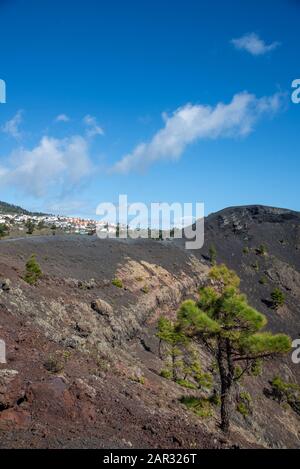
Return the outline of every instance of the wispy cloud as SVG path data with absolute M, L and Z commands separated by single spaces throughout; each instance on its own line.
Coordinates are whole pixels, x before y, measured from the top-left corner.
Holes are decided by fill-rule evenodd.
M 83 120 L 83 121 L 87 128 L 86 133 L 87 136 L 89 137 L 93 137 L 99 135 L 104 135 L 104 131 L 102 127 L 101 128 L 97 122 L 96 118 L 90 115 L 86 115 Z
M 56 122 L 69 122 L 70 120 L 69 116 L 68 116 L 65 114 L 59 114 L 55 119 Z
M 244 50 L 255 56 L 263 55 L 274 50 L 279 47 L 280 43 L 276 41 L 270 44 L 268 44 L 255 33 L 248 33 L 241 37 L 236 39 L 232 39 L 231 42 L 237 50 Z
M 30 149 L 20 148 L 11 153 L 4 165 L 0 166 L 0 184 L 12 186 L 26 194 L 39 198 L 48 195 L 49 191 L 54 188 L 57 194 L 61 190 L 65 192 L 71 189 L 92 173 L 93 166 L 89 153 L 88 141 L 81 136 L 76 135 L 65 139 L 57 139 L 45 136 L 40 141 L 34 148 Z
M 196 105 L 188 104 L 178 109 L 170 116 L 164 114 L 163 118 L 165 123 L 164 127 L 155 134 L 151 141 L 140 144 L 129 154 L 116 163 L 112 170 L 116 172 L 127 173 L 136 169 L 140 170 L 159 160 L 176 160 L 180 158 L 187 146 L 201 139 L 216 139 L 222 137 L 233 137 L 244 136 L 250 133 L 259 119 L 264 115 L 271 115 L 277 112 L 282 106 L 282 94 L 278 93 L 268 97 L 257 98 L 255 95 L 244 92 L 235 95 L 229 104 L 219 103 L 214 107 L 203 105 Z
M 17 139 L 21 138 L 22 134 L 20 130 L 20 126 L 22 122 L 23 118 L 23 111 L 19 110 L 12 119 L 9 120 L 2 126 L 1 131 L 5 133 L 14 138 Z

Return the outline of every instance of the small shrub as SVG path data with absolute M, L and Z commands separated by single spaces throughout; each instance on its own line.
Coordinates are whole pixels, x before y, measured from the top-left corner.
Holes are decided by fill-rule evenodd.
M 50 372 L 55 374 L 61 372 L 64 368 L 65 363 L 63 359 L 60 357 L 56 355 L 55 356 L 51 356 L 44 362 L 44 366 L 46 370 Z
M 142 292 L 146 294 L 149 293 L 149 287 L 146 285 L 142 287 L 141 290 Z
M 210 399 L 205 398 L 189 396 L 183 396 L 181 399 L 181 403 L 183 403 L 188 409 L 192 411 L 198 416 L 202 418 L 207 418 L 212 416 L 213 412 L 211 404 L 209 400 Z
M 263 285 L 267 284 L 267 280 L 266 277 L 262 277 L 259 279 L 259 283 L 262 285 Z
M 140 376 L 134 375 L 130 377 L 130 380 L 140 384 L 145 384 L 145 378 L 144 376 Z
M 183 387 L 190 389 L 197 389 L 197 386 L 193 383 L 185 379 L 179 379 L 175 382 L 178 384 Z
M 290 406 L 294 412 L 300 415 L 300 388 L 299 384 L 286 382 L 279 376 L 275 376 L 270 382 L 271 388 L 271 392 L 269 392 L 269 397 L 271 397 L 279 403 L 286 407 Z
M 170 370 L 164 369 L 162 370 L 161 370 L 160 374 L 163 378 L 167 379 L 171 379 L 172 377 L 172 372 Z
M 8 226 L 4 223 L 1 223 L 0 226 L 0 238 L 2 238 L 9 234 L 9 230 Z
M 278 309 L 280 307 L 284 305 L 285 301 L 285 296 L 283 292 L 278 288 L 277 288 L 276 289 L 275 288 L 271 294 L 272 304 L 272 305 L 274 309 Z
M 45 228 L 46 226 L 44 221 L 43 220 L 39 221 L 39 222 L 37 226 L 37 228 L 39 231 Z
M 216 391 L 215 389 L 213 393 L 209 398 L 209 400 L 212 405 L 219 406 L 221 405 L 221 397 Z
M 69 350 L 66 350 L 62 352 L 61 357 L 64 358 L 62 359 L 66 361 L 70 359 L 72 354 L 71 353 Z
M 28 220 L 25 224 L 25 226 L 27 230 L 27 234 L 33 234 L 33 233 L 35 229 L 35 225 L 33 221 L 32 220 Z
M 249 246 L 248 248 L 247 246 L 243 248 L 243 252 L 244 254 L 248 254 L 250 251 Z
M 236 407 L 236 409 L 239 413 L 245 417 L 249 415 L 249 414 L 248 410 L 246 406 L 243 402 L 239 402 Z
M 236 365 L 234 369 L 234 377 L 236 381 L 240 380 L 243 372 L 243 369 L 238 365 Z
M 263 368 L 262 361 L 263 360 L 257 359 L 251 363 L 250 372 L 249 374 L 255 377 L 260 376 L 262 373 Z
M 40 277 L 42 276 L 42 272 L 40 267 L 36 260 L 36 258 L 34 254 L 28 259 L 28 260 L 26 264 L 26 272 L 24 278 L 24 279 L 27 283 L 31 285 L 35 285 Z
M 241 392 L 239 395 L 237 404 L 236 408 L 239 413 L 245 417 L 249 416 L 252 412 L 252 408 L 251 403 L 252 405 L 252 400 L 250 394 L 247 392 Z
M 112 285 L 116 286 L 118 288 L 123 288 L 123 282 L 122 280 L 118 278 L 114 278 L 112 281 Z

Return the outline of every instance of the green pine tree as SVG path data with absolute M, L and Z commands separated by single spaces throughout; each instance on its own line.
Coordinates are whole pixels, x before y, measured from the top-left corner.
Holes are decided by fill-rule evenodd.
M 211 286 L 201 288 L 198 302 L 190 300 L 184 302 L 179 310 L 177 328 L 188 337 L 204 344 L 211 353 L 216 361 L 221 384 L 221 427 L 224 432 L 228 432 L 232 413 L 232 391 L 234 382 L 240 379 L 243 374 L 251 371 L 251 367 L 256 363 L 258 359 L 263 360 L 289 351 L 291 347 L 291 341 L 289 337 L 283 334 L 273 334 L 262 330 L 266 325 L 267 321 L 265 316 L 250 306 L 245 296 L 240 293 L 239 288 L 240 280 L 236 274 L 224 265 L 212 267 L 209 275 L 212 282 Z
M 33 221 L 31 220 L 27 220 L 27 223 L 26 221 L 25 226 L 27 230 L 27 234 L 33 234 L 35 227 L 35 225 Z
M 33 254 L 28 260 L 26 264 L 26 272 L 24 278 L 24 279 L 27 283 L 31 285 L 35 285 L 40 277 L 42 276 L 42 271 L 38 263 L 37 263 L 35 255 Z
M 272 304 L 274 309 L 277 309 L 282 306 L 285 302 L 285 296 L 283 292 L 278 288 L 275 288 L 271 294 Z

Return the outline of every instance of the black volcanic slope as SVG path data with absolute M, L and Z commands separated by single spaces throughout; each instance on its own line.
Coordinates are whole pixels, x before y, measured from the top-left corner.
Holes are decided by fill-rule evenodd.
M 241 279 L 241 290 L 248 295 L 249 303 L 268 316 L 269 328 L 276 332 L 287 332 L 294 340 L 300 335 L 300 214 L 289 210 L 258 206 L 228 208 L 205 218 L 205 246 L 199 251 L 184 250 L 184 240 L 168 241 L 138 240 L 102 240 L 89 236 L 35 236 L 24 239 L 0 240 L 0 279 L 11 288 L 0 291 L 0 336 L 7 344 L 7 364 L 0 365 L 0 447 L 95 448 L 187 448 L 250 447 L 299 448 L 299 413 L 269 398 L 265 391 L 269 386 L 269 380 L 279 373 L 285 380 L 300 383 L 300 365 L 293 364 L 290 353 L 282 359 L 267 362 L 262 376 L 255 378 L 246 375 L 241 387 L 252 396 L 253 412 L 249 418 L 234 412 L 232 432 L 226 439 L 220 432 L 218 409 L 210 419 L 201 419 L 180 404 L 182 395 L 191 391 L 159 376 L 164 364 L 159 355 L 159 341 L 156 335 L 157 318 L 162 314 L 173 318 L 182 299 L 196 297 L 199 287 L 205 283 L 210 265 L 209 250 L 213 244 L 217 252 L 217 262 L 226 264 L 237 272 Z M 23 279 L 26 260 L 34 252 L 44 274 L 35 287 L 26 284 Z M 276 311 L 271 307 L 270 300 L 273 288 L 280 288 L 286 296 L 286 303 Z M 63 368 L 56 372 L 44 366 L 63 359 Z M 212 362 L 204 350 L 200 350 L 203 366 L 207 367 Z M 123 287 L 118 289 L 111 281 L 116 278 L 121 279 Z M 97 312 L 93 306 L 95 299 L 100 306 Z
M 296 336 L 300 331 L 300 314 L 299 310 L 300 300 L 300 213 L 291 210 L 262 206 L 244 206 L 228 208 L 208 216 L 205 221 L 205 245 L 199 254 L 205 262 L 208 258 L 210 246 L 214 245 L 217 251 L 217 263 L 223 262 L 238 272 L 242 282 L 241 287 L 254 305 L 268 316 L 270 325 L 277 326 L 279 322 L 282 329 Z M 268 302 L 272 290 L 277 287 L 281 288 L 285 294 L 287 299 L 286 305 L 288 309 L 288 318 L 279 315 L 269 308 Z M 262 244 L 265 248 L 267 255 L 260 255 L 259 248 Z

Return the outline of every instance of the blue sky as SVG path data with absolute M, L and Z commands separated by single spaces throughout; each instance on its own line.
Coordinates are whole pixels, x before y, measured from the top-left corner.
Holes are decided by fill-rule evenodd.
M 300 77 L 299 40 L 300 2 L 294 0 L 252 1 L 222 0 L 217 1 L 183 0 L 90 0 L 71 2 L 67 0 L 0 0 L 1 40 L 0 77 L 7 84 L 7 104 L 0 104 L 0 198 L 33 209 L 73 215 L 94 216 L 97 204 L 106 201 L 117 202 L 118 194 L 128 194 L 129 202 L 205 202 L 206 214 L 228 206 L 260 203 L 300 210 L 298 183 L 300 170 L 299 143 L 300 106 L 291 102 L 291 81 Z

